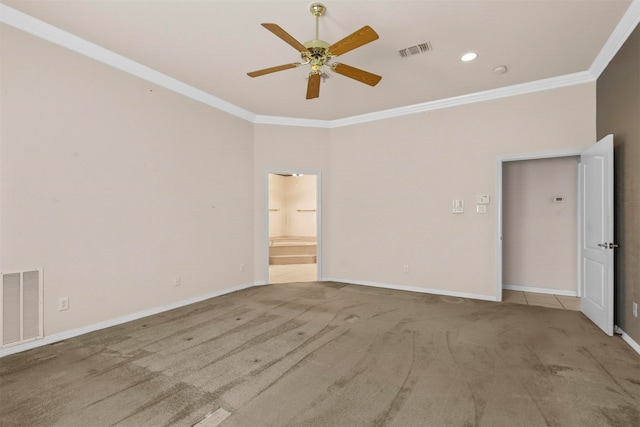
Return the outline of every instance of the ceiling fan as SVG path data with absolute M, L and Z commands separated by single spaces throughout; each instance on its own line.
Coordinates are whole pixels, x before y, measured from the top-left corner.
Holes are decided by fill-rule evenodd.
M 321 3 L 315 2 L 310 5 L 310 10 L 316 21 L 315 39 L 302 44 L 276 24 L 270 23 L 262 23 L 261 25 L 300 52 L 302 62 L 286 64 L 246 73 L 251 77 L 256 77 L 309 64 L 311 69 L 309 75 L 306 99 L 319 98 L 320 83 L 323 72 L 323 67 L 327 66 L 333 71 L 337 73 L 374 87 L 381 80 L 381 76 L 338 62 L 330 62 L 333 58 L 355 49 L 379 38 L 378 34 L 370 26 L 365 26 L 332 45 L 319 39 L 318 33 L 319 23 L 319 17 L 325 13 L 326 7 Z

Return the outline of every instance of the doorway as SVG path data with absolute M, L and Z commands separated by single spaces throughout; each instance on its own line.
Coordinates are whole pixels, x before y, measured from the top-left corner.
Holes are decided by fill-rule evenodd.
M 578 296 L 577 263 L 576 257 L 578 224 L 577 218 L 578 172 L 579 157 L 575 156 L 513 161 L 503 163 L 503 190 L 502 194 L 503 230 L 503 257 L 502 261 L 503 289 L 514 291 L 574 297 Z
M 617 246 L 613 241 L 614 218 L 613 211 L 613 135 L 607 135 L 595 144 L 578 151 L 497 158 L 497 197 L 498 201 L 497 230 L 497 280 L 496 301 L 502 301 L 504 272 L 503 267 L 505 248 L 503 197 L 504 181 L 504 165 L 511 161 L 538 159 L 545 159 L 575 156 L 579 156 L 577 203 L 578 208 L 576 214 L 578 226 L 576 252 L 578 260 L 576 292 L 581 299 L 580 310 L 608 335 L 613 335 L 614 330 L 613 313 L 614 285 L 613 274 L 614 250 Z M 547 242 L 546 250 L 552 250 L 553 242 Z
M 320 173 L 298 172 L 268 172 L 267 177 L 267 268 L 267 283 L 284 283 L 317 281 L 319 277 L 320 255 L 319 231 L 320 227 Z
M 580 297 L 578 257 L 579 228 L 578 219 L 578 166 L 582 150 L 561 152 L 543 153 L 499 158 L 497 166 L 498 211 L 497 282 L 496 301 L 503 301 L 503 293 L 512 296 L 516 293 L 536 297 L 542 302 L 555 296 L 570 298 Z

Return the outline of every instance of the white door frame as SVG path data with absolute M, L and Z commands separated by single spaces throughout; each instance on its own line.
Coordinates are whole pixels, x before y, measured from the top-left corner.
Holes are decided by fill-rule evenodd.
M 316 175 L 316 231 L 317 247 L 316 251 L 317 269 L 317 281 L 322 281 L 321 273 L 322 269 L 322 230 L 321 226 L 322 222 L 322 206 L 321 202 L 322 190 L 322 186 L 321 171 L 314 170 L 270 169 L 265 171 L 264 177 L 265 185 L 264 215 L 265 219 L 264 243 L 263 245 L 264 249 L 265 271 L 266 284 L 269 284 L 269 174 L 286 174 L 291 175 L 295 174 L 312 175 Z
M 496 163 L 496 172 L 497 224 L 496 229 L 497 233 L 496 242 L 496 288 L 495 301 L 502 302 L 503 280 L 502 274 L 503 262 L 503 249 L 502 238 L 503 216 L 503 164 L 506 162 L 555 158 L 568 157 L 579 157 L 585 149 L 570 150 L 555 151 L 504 156 L 498 157 Z M 576 251 L 576 258 L 579 262 L 580 247 L 582 239 L 580 231 L 580 200 L 578 199 L 576 214 L 578 227 Z M 577 274 L 577 296 L 581 297 L 581 270 L 578 261 Z M 578 185 L 577 197 L 581 197 Z

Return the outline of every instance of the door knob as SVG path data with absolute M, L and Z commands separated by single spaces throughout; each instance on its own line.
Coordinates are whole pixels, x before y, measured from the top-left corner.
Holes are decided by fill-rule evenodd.
M 597 244 L 598 247 L 601 247 L 607 249 L 611 249 L 619 247 L 619 245 L 618 244 L 610 243 L 605 243 L 607 242 L 603 243 Z

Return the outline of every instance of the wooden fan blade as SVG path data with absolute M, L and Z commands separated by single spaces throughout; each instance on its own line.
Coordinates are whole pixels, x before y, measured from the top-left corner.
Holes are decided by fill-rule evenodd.
M 311 99 L 318 98 L 319 96 L 320 84 L 321 78 L 320 74 L 314 73 L 310 73 L 308 81 L 308 85 L 307 90 L 306 99 Z
M 371 86 L 374 86 L 378 84 L 382 77 L 360 69 L 341 63 L 337 63 L 332 66 L 332 70 L 337 73 L 356 80 Z
M 369 26 L 365 26 L 348 36 L 330 46 L 328 49 L 332 55 L 337 56 L 357 48 L 363 45 L 378 39 L 379 37 L 377 33 Z
M 295 68 L 301 65 L 300 63 L 292 63 L 290 64 L 286 64 L 259 70 L 247 73 L 248 76 L 252 77 L 256 77 L 271 73 L 280 71 L 288 69 Z
M 307 52 L 308 50 L 306 47 L 294 38 L 279 26 L 273 23 L 262 23 L 261 25 L 267 29 L 300 52 Z

